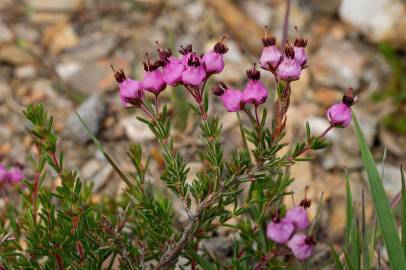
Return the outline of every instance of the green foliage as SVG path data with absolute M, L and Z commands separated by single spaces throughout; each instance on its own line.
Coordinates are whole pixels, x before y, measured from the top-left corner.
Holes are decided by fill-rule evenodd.
M 289 174 L 289 167 L 302 160 L 300 156 L 309 150 L 316 150 L 329 147 L 323 136 L 310 136 L 310 128 L 307 124 L 307 136 L 303 143 L 299 143 L 290 150 L 280 155 L 281 150 L 290 144 L 283 142 L 285 127 L 274 124 L 268 128 L 267 109 L 258 112 L 255 106 L 255 117 L 250 113 L 251 125 L 241 125 L 241 134 L 246 146 L 242 149 L 237 149 L 231 157 L 226 157 L 222 148 L 222 128 L 217 117 L 207 116 L 209 95 L 205 91 L 198 106 L 192 106 L 200 119 L 200 141 L 199 156 L 203 166 L 194 179 L 188 180 L 189 168 L 183 157 L 174 147 L 174 139 L 171 134 L 172 121 L 166 105 L 159 111 L 155 105 L 145 104 L 149 119 L 138 117 L 154 134 L 160 147 L 164 165 L 160 178 L 171 193 L 162 192 L 152 185 L 148 176 L 150 157 L 144 155 L 141 144 L 131 144 L 128 149 L 128 157 L 133 165 L 133 171 L 125 172 L 90 131 L 83 119 L 77 115 L 97 147 L 127 186 L 120 198 L 108 198 L 105 203 L 95 202 L 92 198 L 92 186 L 81 180 L 77 171 L 64 168 L 63 153 L 57 149 L 57 139 L 52 120 L 41 105 L 30 105 L 24 113 L 30 123 L 28 129 L 38 152 L 32 159 L 35 172 L 32 181 L 26 181 L 27 190 L 21 190 L 21 206 L 7 208 L 4 218 L 10 222 L 0 222 L 0 264 L 8 269 L 100 269 L 107 266 L 110 270 L 115 264 L 120 269 L 172 269 L 182 256 L 186 261 L 185 266 L 200 267 L 204 269 L 247 269 L 253 266 L 277 269 L 297 266 L 292 256 L 284 258 L 290 252 L 288 248 L 277 245 L 266 237 L 266 227 L 275 211 L 285 212 L 283 197 L 293 193 L 288 187 L 293 180 Z M 217 233 L 220 227 L 228 227 L 239 235 L 233 241 L 233 254 L 229 259 L 217 258 L 201 247 L 201 241 Z M 172 205 L 173 196 L 179 199 L 188 220 L 180 225 Z M 61 181 L 57 184 L 49 181 L 55 177 Z M 248 143 L 253 145 L 249 151 Z
M 348 174 L 346 176 L 346 194 L 347 198 L 346 207 L 345 245 L 343 252 L 345 260 L 341 260 L 339 255 L 332 246 L 333 259 L 337 269 L 341 269 L 345 268 L 357 270 L 362 269 L 374 269 L 374 255 L 380 252 L 376 246 L 378 238 L 382 238 L 387 252 L 391 269 L 404 269 L 406 266 L 405 254 L 406 248 L 405 241 L 406 227 L 405 216 L 406 202 L 404 173 L 401 167 L 402 183 L 402 189 L 399 195 L 400 199 L 401 241 L 397 230 L 395 216 L 393 215 L 395 204 L 390 204 L 383 187 L 382 181 L 370 151 L 355 115 L 353 115 L 357 137 L 359 142 L 362 159 L 368 176 L 368 180 L 371 191 L 373 204 L 378 223 L 367 224 L 365 216 L 365 207 L 364 192 L 362 192 L 362 203 L 360 207 L 354 203 L 351 190 L 350 181 Z M 359 218 L 359 212 L 361 212 L 361 218 Z

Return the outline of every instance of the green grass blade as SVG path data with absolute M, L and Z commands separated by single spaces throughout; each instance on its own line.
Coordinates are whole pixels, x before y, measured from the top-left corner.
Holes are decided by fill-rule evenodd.
M 344 268 L 341 262 L 338 254 L 333 246 L 333 245 L 330 244 L 330 248 L 334 261 L 335 265 L 337 270 L 344 270 Z
M 406 257 L 406 192 L 405 181 L 405 177 L 403 169 L 403 167 L 402 165 L 400 169 L 401 173 L 401 219 L 401 232 L 402 240 L 401 238 L 403 249 L 403 251 Z
M 351 189 L 349 176 L 347 171 L 345 172 L 346 188 L 346 214 L 345 235 L 345 248 L 347 253 L 349 253 L 350 247 L 350 240 L 351 230 L 353 222 L 353 215 L 354 217 L 353 208 L 353 202 Z
M 362 158 L 368 177 L 369 185 L 371 192 L 374 206 L 382 232 L 383 237 L 392 269 L 406 269 L 406 261 L 401 242 L 397 230 L 394 217 L 380 177 L 376 165 L 365 138 L 362 132 L 356 117 L 354 113 L 353 115 L 356 133 L 359 143 Z
M 365 270 L 371 269 L 370 260 L 370 258 L 368 246 L 368 242 L 366 232 L 366 226 L 365 207 L 365 198 L 364 189 L 362 189 L 362 220 L 361 229 L 362 251 L 363 265 L 362 269 L 367 269 Z
M 94 143 L 98 149 L 103 155 L 120 177 L 127 185 L 129 188 L 134 187 L 134 186 L 130 180 L 126 175 L 119 167 L 108 153 L 100 142 L 91 131 L 85 122 L 77 112 L 76 113 L 76 114 L 78 118 L 84 127 Z

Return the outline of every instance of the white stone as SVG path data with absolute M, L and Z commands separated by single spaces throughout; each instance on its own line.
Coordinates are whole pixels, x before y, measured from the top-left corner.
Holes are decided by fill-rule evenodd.
M 365 34 L 375 41 L 381 41 L 389 38 L 392 34 L 396 25 L 398 24 L 400 20 L 404 19 L 405 13 L 405 7 L 400 0 L 343 0 L 338 11 L 342 19 L 359 29 Z

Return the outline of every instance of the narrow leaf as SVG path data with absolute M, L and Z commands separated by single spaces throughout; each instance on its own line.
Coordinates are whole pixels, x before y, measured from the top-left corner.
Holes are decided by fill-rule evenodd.
M 374 206 L 382 232 L 385 245 L 391 265 L 392 269 L 406 269 L 406 261 L 401 242 L 397 230 L 394 217 L 387 197 L 375 163 L 371 152 L 357 120 L 355 114 L 353 114 L 356 132 L 359 143 L 362 158 L 368 177 L 369 185 L 371 192 Z
M 76 111 L 76 114 L 82 124 L 96 146 L 113 168 L 118 174 L 122 179 L 130 188 L 134 186 L 130 180 L 126 175 L 119 167 L 105 149 L 99 141 L 91 131 L 87 125 L 78 113 Z
M 405 177 L 403 169 L 403 167 L 402 165 L 400 169 L 401 173 L 401 219 L 401 223 L 402 241 L 403 251 L 406 257 L 406 192 L 405 181 Z

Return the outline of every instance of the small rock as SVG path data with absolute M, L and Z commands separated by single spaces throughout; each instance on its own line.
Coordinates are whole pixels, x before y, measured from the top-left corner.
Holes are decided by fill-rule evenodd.
M 27 64 L 27 65 L 20 66 L 18 67 L 14 70 L 15 74 L 16 77 L 20 79 L 27 79 L 34 78 L 36 75 L 36 71 L 35 66 L 31 64 Z
M 102 60 L 95 62 L 90 62 L 82 64 L 75 62 L 69 62 L 61 64 L 57 66 L 57 71 L 61 76 L 65 80 L 80 92 L 86 95 L 92 95 L 93 93 L 104 92 L 108 90 L 113 88 L 116 84 L 110 65 L 112 63 L 126 70 L 128 66 L 128 62 L 124 60 L 119 59 L 112 61 Z
M 77 46 L 70 49 L 66 50 L 64 57 L 71 60 L 86 61 L 92 61 L 100 59 L 106 57 L 111 50 L 115 47 L 118 41 L 117 37 L 109 35 L 105 35 L 98 33 L 87 36 L 81 37 L 80 41 Z
M 366 60 L 361 52 L 349 41 L 339 41 L 331 39 L 327 39 L 323 42 L 321 48 L 316 53 L 310 64 L 312 67 L 313 74 L 316 82 L 324 86 L 346 88 L 350 86 L 357 89 L 360 86 L 366 62 Z
M 108 184 L 108 180 L 110 179 L 110 175 L 112 174 L 113 170 L 112 166 L 109 164 L 108 164 L 99 171 L 98 171 L 96 175 L 89 179 L 93 184 L 93 190 L 96 192 L 100 191 L 102 188 Z M 112 192 L 116 192 L 116 189 L 113 189 L 109 191 Z
M 395 195 L 401 191 L 401 177 L 400 168 L 390 164 L 385 163 L 387 164 L 384 164 L 384 171 L 383 184 L 386 191 L 390 196 L 394 196 Z M 381 174 L 382 170 L 383 163 L 378 163 L 377 166 L 379 174 Z M 364 172 L 365 177 L 367 178 L 366 172 Z
M 63 0 L 25 0 L 27 6 L 33 11 L 29 13 L 30 18 L 33 22 L 42 23 L 46 23 L 65 20 L 70 15 L 68 14 L 78 8 L 82 1 L 80 0 L 71 0 L 67 1 Z
M 3 61 L 16 66 L 19 65 L 26 64 L 34 61 L 34 59 L 31 54 L 30 55 L 27 51 L 20 47 L 15 45 L 9 45 L 2 47 L 0 50 L 0 61 Z
M 80 62 L 70 61 L 66 61 L 68 62 L 63 62 L 56 65 L 55 69 L 58 74 L 62 79 L 67 80 L 73 75 L 77 72 L 82 68 L 82 64 Z
M 273 11 L 269 4 L 265 4 L 255 1 L 244 1 L 242 4 L 243 9 L 244 9 L 248 16 L 256 22 L 259 26 L 271 25 L 273 13 Z
M 79 38 L 71 25 L 65 22 L 61 22 L 46 29 L 43 35 L 43 44 L 48 47 L 48 48 L 52 54 L 56 54 L 65 49 L 71 48 L 75 46 L 79 43 Z
M 152 140 L 156 137 L 155 136 L 149 129 L 146 125 L 137 119 L 136 119 L 135 115 L 131 115 L 127 117 L 122 119 L 121 118 L 119 125 L 123 126 L 125 130 L 127 137 L 132 141 L 136 143 L 140 143 Z
M 340 0 L 303 0 L 305 1 L 300 1 L 301 4 L 305 6 L 310 8 L 313 12 L 320 13 L 330 15 L 334 15 L 338 10 L 340 4 Z
M 101 122 L 104 117 L 106 111 L 106 107 L 102 97 L 98 94 L 94 94 L 86 100 L 78 107 L 76 111 L 87 125 L 93 134 L 97 134 L 99 130 Z M 64 129 L 64 136 L 73 140 L 79 143 L 84 144 L 88 142 L 91 138 L 82 124 L 75 113 L 73 111 L 68 118 L 67 123 Z
M 13 34 L 8 26 L 4 24 L 2 20 L 0 20 L 0 42 L 2 43 L 6 42 L 10 42 L 13 38 Z
M 399 157 L 405 157 L 406 155 L 406 137 L 404 136 L 399 136 L 389 131 L 384 127 L 381 127 L 379 133 L 379 138 L 383 145 L 387 146 L 388 150 L 393 154 Z
M 103 165 L 99 160 L 95 159 L 92 159 L 90 160 L 84 164 L 80 171 L 81 171 L 81 178 L 83 178 L 85 180 L 90 178 L 99 171 Z
M 406 11 L 404 2 L 397 0 L 372 0 L 368 1 L 362 0 L 342 0 L 339 10 L 339 14 L 342 19 L 353 26 L 358 29 L 372 41 L 376 42 L 391 41 L 399 46 L 400 48 L 406 44 L 406 38 L 404 34 L 404 31 L 406 23 Z
M 228 235 L 230 236 L 224 236 L 214 237 L 206 239 L 201 240 L 201 244 L 202 248 L 205 248 L 211 254 L 219 258 L 224 258 L 228 257 L 232 254 L 233 240 L 233 235 Z
M 343 92 L 332 88 L 321 87 L 321 88 L 316 89 L 313 94 L 313 100 L 314 100 L 318 103 L 326 107 L 330 106 L 342 100 Z

